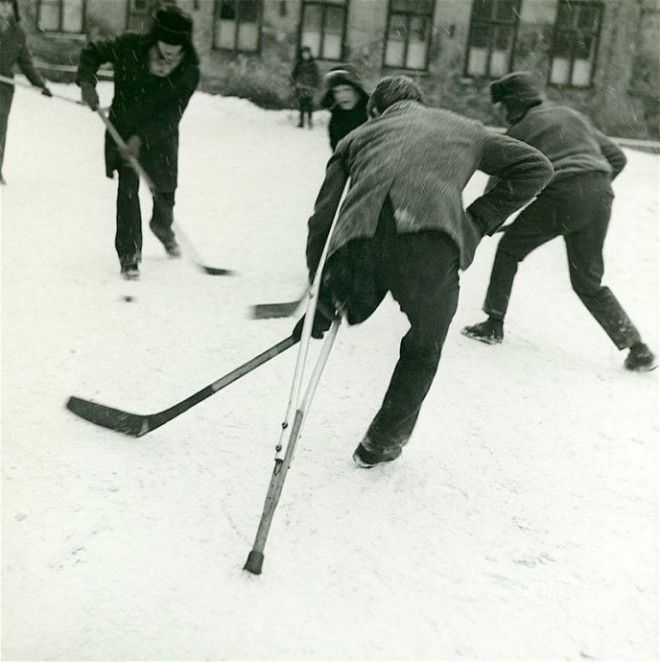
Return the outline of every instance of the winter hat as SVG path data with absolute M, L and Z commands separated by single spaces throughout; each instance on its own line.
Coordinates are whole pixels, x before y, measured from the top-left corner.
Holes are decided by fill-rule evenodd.
M 521 106 L 527 107 L 541 103 L 545 98 L 542 88 L 538 83 L 536 77 L 532 72 L 526 71 L 521 71 L 517 72 L 513 72 L 493 82 L 490 87 L 492 103 L 494 104 L 500 102 L 506 103 L 511 102 Z
M 423 102 L 423 94 L 421 88 L 410 76 L 401 75 L 383 77 L 378 83 L 374 91 L 369 100 L 367 109 L 369 114 L 374 109 L 381 113 L 398 101 L 410 100 L 418 102 Z
M 332 90 L 335 86 L 346 85 L 353 87 L 361 98 L 366 102 L 369 97 L 369 95 L 362 86 L 356 73 L 348 65 L 338 65 L 331 68 L 324 77 L 324 93 L 321 101 L 321 105 L 326 108 L 331 108 L 335 102 Z
M 191 43 L 193 27 L 193 20 L 177 6 L 168 6 L 157 10 L 154 16 L 154 21 L 152 29 L 152 34 L 155 39 L 171 45 L 187 45 Z

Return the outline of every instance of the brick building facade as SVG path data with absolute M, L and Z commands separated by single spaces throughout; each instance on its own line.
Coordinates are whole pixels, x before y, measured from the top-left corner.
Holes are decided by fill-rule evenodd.
M 283 107 L 291 102 L 290 70 L 299 45 L 310 45 L 323 70 L 341 61 L 354 65 L 369 89 L 383 72 L 405 72 L 419 79 L 429 101 L 492 122 L 487 93 L 489 80 L 514 69 L 533 69 L 548 82 L 548 95 L 589 113 L 609 134 L 658 138 L 658 32 L 659 0 L 176 0 L 179 5 L 193 16 L 195 23 L 195 43 L 202 58 L 203 88 L 211 91 L 247 97 L 266 107 Z M 19 0 L 36 56 L 40 61 L 75 64 L 77 50 L 85 38 L 122 32 L 127 29 L 147 30 L 155 0 Z

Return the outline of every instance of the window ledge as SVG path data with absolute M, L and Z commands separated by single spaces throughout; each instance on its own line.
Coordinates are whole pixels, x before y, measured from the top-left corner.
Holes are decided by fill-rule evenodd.
M 46 30 L 40 29 L 39 32 L 43 35 L 50 38 L 58 40 L 67 40 L 84 41 L 87 39 L 87 35 L 82 32 L 67 32 Z

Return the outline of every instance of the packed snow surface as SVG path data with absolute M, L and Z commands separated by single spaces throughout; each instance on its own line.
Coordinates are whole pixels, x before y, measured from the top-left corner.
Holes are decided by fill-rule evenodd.
M 115 184 L 104 177 L 101 120 L 88 110 L 18 89 L 10 120 L 2 204 L 3 647 L 5 660 L 182 660 L 242 658 L 647 659 L 657 654 L 658 433 L 658 374 L 629 374 L 619 353 L 571 292 L 563 243 L 558 239 L 530 256 L 520 268 L 502 346 L 489 347 L 460 336 L 462 325 L 477 322 L 497 239 L 484 239 L 472 268 L 462 275 L 460 305 L 447 339 L 440 368 L 412 440 L 400 461 L 368 471 L 355 468 L 350 457 L 383 397 L 407 323 L 391 298 L 361 327 L 342 328 L 306 424 L 271 530 L 261 577 L 242 571 L 261 513 L 296 357 L 292 349 L 150 435 L 137 440 L 91 425 L 63 408 L 71 393 L 139 413 L 156 412 L 182 399 L 288 335 L 295 319 L 251 320 L 249 304 L 296 299 L 304 288 L 306 223 L 330 153 L 322 114 L 313 130 L 297 129 L 292 113 L 263 111 L 242 100 L 195 94 L 182 124 L 177 220 L 207 264 L 236 269 L 236 277 L 205 276 L 188 259 L 170 260 L 148 230 L 149 200 L 144 196 L 145 242 L 141 281 L 122 282 L 113 246 Z M 628 151 L 629 166 L 615 183 L 616 201 L 606 246 L 606 279 L 653 349 L 657 349 L 659 156 Z M 477 174 L 464 193 L 467 202 L 481 193 L 486 177 Z M 76 87 L 53 85 L 54 91 L 76 97 Z M 101 100 L 109 102 L 111 87 L 104 85 Z

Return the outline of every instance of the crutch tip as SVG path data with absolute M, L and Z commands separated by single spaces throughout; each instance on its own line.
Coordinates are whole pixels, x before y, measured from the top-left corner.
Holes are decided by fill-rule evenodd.
M 244 569 L 253 574 L 257 575 L 261 574 L 264 557 L 263 553 L 253 550 L 249 554 L 247 560 L 245 564 Z

